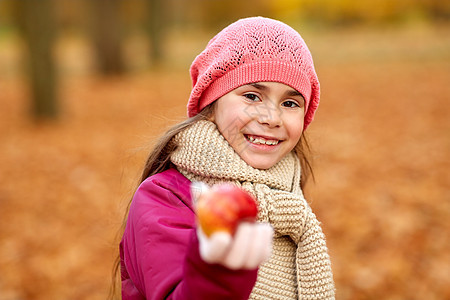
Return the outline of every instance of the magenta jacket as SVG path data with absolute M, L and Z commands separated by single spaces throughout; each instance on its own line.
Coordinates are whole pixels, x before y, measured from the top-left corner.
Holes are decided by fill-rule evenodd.
M 194 212 L 190 191 L 190 181 L 175 169 L 170 169 L 146 179 L 137 190 L 131 204 L 125 231 L 120 245 L 122 296 L 123 300 L 152 299 L 187 299 L 191 300 L 212 299 L 248 299 L 257 277 L 257 270 L 246 271 L 242 270 L 234 271 L 217 264 L 209 264 L 203 261 L 199 255 Z

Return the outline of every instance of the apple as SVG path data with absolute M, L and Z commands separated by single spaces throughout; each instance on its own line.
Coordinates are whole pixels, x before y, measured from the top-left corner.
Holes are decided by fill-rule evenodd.
M 240 188 L 234 185 L 226 183 L 222 183 L 205 190 L 198 195 L 196 206 L 196 211 L 198 222 L 206 236 L 209 236 L 215 232 L 223 231 L 233 235 L 239 223 L 243 221 L 255 222 L 257 217 L 258 209 L 256 201 L 252 195 Z

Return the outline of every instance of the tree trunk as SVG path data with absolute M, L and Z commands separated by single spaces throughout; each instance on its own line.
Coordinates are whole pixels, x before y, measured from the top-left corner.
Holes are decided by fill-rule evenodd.
M 164 4 L 162 0 L 149 0 L 148 5 L 149 12 L 148 29 L 149 37 L 151 45 L 151 51 L 150 56 L 152 63 L 157 65 L 162 61 L 163 57 L 163 37 L 165 30 L 167 20 L 165 20 L 166 15 L 165 13 Z
M 57 118 L 59 110 L 56 94 L 57 86 L 54 60 L 52 48 L 55 37 L 56 29 L 52 0 L 22 0 L 16 2 L 16 19 L 23 35 L 28 48 L 29 55 L 28 64 L 28 76 L 30 83 L 32 96 L 32 114 L 37 119 Z
M 97 56 L 98 67 L 101 73 L 105 75 L 115 75 L 123 73 L 125 70 L 124 60 L 122 54 L 121 44 L 122 40 L 122 23 L 120 17 L 120 0 L 89 0 L 92 6 L 91 15 L 91 22 L 94 44 Z

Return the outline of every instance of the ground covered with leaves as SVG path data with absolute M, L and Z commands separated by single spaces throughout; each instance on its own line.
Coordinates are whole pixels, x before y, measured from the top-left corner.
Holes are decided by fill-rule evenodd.
M 315 184 L 308 184 L 306 195 L 323 226 L 332 260 L 338 299 L 450 299 L 450 250 L 448 237 L 450 232 L 450 55 L 450 30 L 444 26 L 392 31 L 379 30 L 308 33 L 306 39 L 315 57 L 322 90 L 321 104 L 315 120 L 308 130 L 314 153 Z M 162 70 L 136 73 L 121 77 L 104 79 L 94 75 L 72 75 L 62 78 L 59 93 L 62 114 L 58 120 L 36 123 L 28 117 L 28 89 L 22 76 L 5 76 L 0 81 L 0 300 L 39 299 L 104 299 L 108 293 L 112 265 L 117 253 L 117 235 L 126 206 L 136 185 L 139 174 L 151 145 L 167 126 L 183 119 L 190 86 L 187 71 Z

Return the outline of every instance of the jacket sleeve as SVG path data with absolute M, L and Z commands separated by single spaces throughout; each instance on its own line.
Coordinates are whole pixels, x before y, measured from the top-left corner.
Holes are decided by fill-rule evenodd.
M 147 180 L 138 189 L 132 201 L 125 231 L 121 244 L 122 265 L 126 272 L 122 272 L 123 286 L 128 291 L 123 291 L 123 299 L 171 299 L 175 300 L 186 299 L 247 299 L 256 281 L 257 270 L 246 271 L 242 270 L 234 271 L 217 264 L 207 264 L 200 258 L 195 227 L 195 215 L 192 208 L 190 197 L 185 195 L 172 186 L 166 186 L 155 180 Z M 184 184 L 181 188 L 189 189 L 188 185 Z M 134 294 L 128 298 L 127 293 Z

